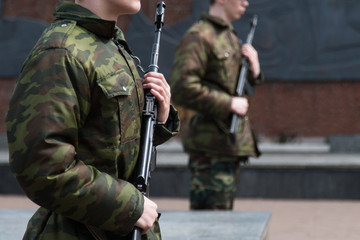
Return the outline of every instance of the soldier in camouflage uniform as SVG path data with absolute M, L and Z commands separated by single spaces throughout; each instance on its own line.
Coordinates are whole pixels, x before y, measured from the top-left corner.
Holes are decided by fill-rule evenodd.
M 76 0 L 75 3 L 65 2 L 58 4 L 55 13 L 56 20 L 46 29 L 24 64 L 13 94 L 7 116 L 7 132 L 10 155 L 10 167 L 16 178 L 29 198 L 41 206 L 30 220 L 25 234 L 24 239 L 64 239 L 68 240 L 83 239 L 95 239 L 89 230 L 103 236 L 96 239 L 129 239 L 129 235 L 135 226 L 143 228 L 143 239 L 161 239 L 159 230 L 156 220 L 158 216 L 156 204 L 144 196 L 131 184 L 139 152 L 140 142 L 141 115 L 144 103 L 143 88 L 150 89 L 159 102 L 157 121 L 162 123 L 155 125 L 154 145 L 161 144 L 179 131 L 179 120 L 177 112 L 170 104 L 170 87 L 161 73 L 146 73 L 143 80 L 137 71 L 131 52 L 120 29 L 115 25 L 119 15 L 137 13 L 140 8 L 140 0 L 98 0 Z
M 200 20 L 191 27 L 181 40 L 176 51 L 171 78 L 172 99 L 177 105 L 195 111 L 182 133 L 182 141 L 185 151 L 189 153 L 189 164 L 192 174 L 190 190 L 190 199 L 191 209 L 232 209 L 236 188 L 236 180 L 241 162 L 246 162 L 249 156 L 259 156 L 259 152 L 250 127 L 249 119 L 246 115 L 248 108 L 248 100 L 244 97 L 234 97 L 240 70 L 242 54 L 248 58 L 250 64 L 248 76 L 248 80 L 254 85 L 262 81 L 262 77 L 257 52 L 249 43 L 241 45 L 231 23 L 232 21 L 240 18 L 249 4 L 244 0 L 218 0 L 210 2 L 210 12 L 202 15 Z M 237 137 L 234 144 L 231 140 L 229 130 L 233 112 L 244 117 L 239 125 Z

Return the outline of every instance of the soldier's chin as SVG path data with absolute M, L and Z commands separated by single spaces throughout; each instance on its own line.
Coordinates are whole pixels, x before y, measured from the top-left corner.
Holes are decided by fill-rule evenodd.
M 240 14 L 236 16 L 238 17 L 234 20 L 238 19 L 242 18 L 240 17 L 244 15 L 245 14 L 241 13 Z

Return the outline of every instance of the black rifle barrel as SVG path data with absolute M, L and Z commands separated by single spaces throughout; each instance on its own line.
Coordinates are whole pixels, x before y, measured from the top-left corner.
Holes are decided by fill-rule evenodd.
M 243 57 L 242 60 L 242 65 L 236 90 L 236 96 L 243 96 L 245 84 L 247 80 L 247 75 L 249 64 L 247 57 Z M 235 142 L 236 137 L 238 129 L 239 121 L 240 116 L 233 112 L 232 119 L 230 128 L 230 132 L 233 142 Z M 246 43 L 251 44 L 252 44 L 253 39 L 255 31 L 257 24 L 257 15 L 254 15 L 251 21 L 250 22 L 251 28 L 246 40 Z
M 153 144 L 153 139 L 154 127 L 156 123 L 157 115 L 157 109 L 156 98 L 149 92 L 151 91 L 146 91 L 145 96 L 145 106 L 142 113 L 141 139 L 139 156 L 137 166 L 138 172 L 135 180 L 134 185 L 144 196 L 148 196 L 149 192 L 148 186 L 150 178 L 150 174 L 151 168 L 154 168 L 153 164 L 155 164 L 156 156 L 156 150 Z M 162 1 L 157 4 L 157 7 L 155 17 L 155 36 L 154 43 L 152 49 L 150 64 L 148 68 L 147 72 L 158 72 L 159 68 L 158 66 L 158 62 L 160 43 L 160 39 L 162 28 L 164 24 L 165 7 L 165 3 Z M 133 232 L 132 239 L 135 240 L 141 240 L 141 228 L 135 227 Z

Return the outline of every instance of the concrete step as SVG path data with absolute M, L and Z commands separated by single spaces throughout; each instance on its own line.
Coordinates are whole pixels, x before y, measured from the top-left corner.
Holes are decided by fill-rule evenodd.
M 318 140 L 309 140 L 304 142 L 282 144 L 267 142 L 260 142 L 260 148 L 264 154 L 259 158 L 251 158 L 248 164 L 241 167 L 238 186 L 237 197 L 254 198 L 282 198 L 305 199 L 360 199 L 360 157 L 360 153 L 331 153 L 328 144 Z M 188 193 L 190 178 L 190 173 L 187 167 L 188 157 L 178 140 L 172 140 L 162 145 L 157 147 L 157 165 L 155 170 L 152 174 L 151 185 L 151 195 L 158 197 L 188 197 Z M 22 191 L 9 170 L 7 152 L 3 150 L 0 154 L 1 159 L 0 166 L 0 194 L 22 194 Z
M 259 147 L 262 152 L 267 153 L 322 153 L 326 153 L 330 152 L 330 145 L 322 138 L 309 138 L 302 141 L 285 143 L 281 143 L 275 142 L 268 140 L 263 140 L 258 143 Z M 183 150 L 181 142 L 178 138 L 174 138 L 157 147 L 160 151 L 175 152 L 182 152 Z
M 360 187 L 360 153 L 332 153 L 327 144 L 318 141 L 310 142 L 280 144 L 267 142 L 261 143 L 259 147 L 264 154 L 259 158 L 251 158 L 248 164 L 241 167 L 238 186 L 237 197 L 248 198 L 281 198 L 304 199 L 360 199 L 360 193 L 358 190 Z M 156 196 L 179 197 L 188 197 L 188 193 L 190 178 L 190 173 L 187 168 L 188 158 L 178 141 L 171 141 L 158 147 L 157 168 L 152 174 L 151 187 L 151 194 Z
M 329 145 L 319 140 L 309 140 L 305 142 L 280 144 L 271 142 L 263 142 L 259 144 L 259 148 L 263 154 L 258 158 L 250 158 L 249 164 L 243 167 L 246 168 L 264 168 L 268 167 L 291 168 L 321 167 L 326 168 L 356 168 L 360 167 L 360 153 L 331 153 Z M 177 140 L 172 140 L 157 147 L 157 167 L 186 167 L 188 162 L 188 156 L 183 150 L 181 143 Z

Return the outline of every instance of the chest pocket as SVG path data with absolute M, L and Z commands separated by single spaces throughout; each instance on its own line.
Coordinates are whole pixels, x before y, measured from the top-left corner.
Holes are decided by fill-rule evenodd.
M 104 128 L 114 140 L 110 141 L 117 145 L 116 141 L 120 141 L 121 144 L 134 140 L 140 137 L 141 115 L 139 104 L 138 93 L 141 89 L 138 89 L 131 75 L 123 70 L 96 82 L 101 89 L 105 96 L 104 103 L 101 104 L 101 108 Z
M 215 62 L 216 60 L 218 65 L 219 66 L 212 68 L 218 70 L 219 78 L 221 82 L 220 84 L 225 88 L 228 93 L 233 93 L 234 86 L 235 86 L 238 78 L 238 74 L 240 59 L 240 50 L 236 50 L 236 46 L 227 45 L 229 46 L 218 45 L 220 46 L 215 46 L 214 52 L 215 58 Z

